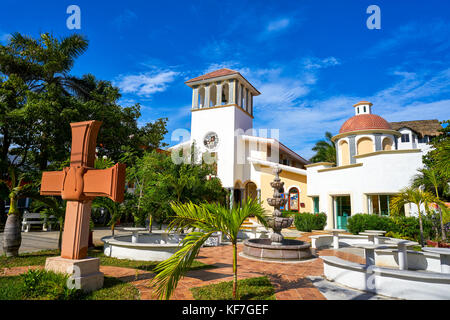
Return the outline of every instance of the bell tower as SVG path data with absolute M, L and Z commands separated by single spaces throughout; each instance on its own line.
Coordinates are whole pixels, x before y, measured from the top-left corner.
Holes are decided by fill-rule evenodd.
M 191 141 L 195 141 L 201 152 L 209 152 L 214 153 L 217 160 L 217 175 L 221 180 L 224 187 L 233 187 L 236 173 L 235 159 L 236 157 L 237 143 L 241 143 L 236 137 L 236 133 L 243 134 L 248 130 L 253 128 L 253 97 L 261 93 L 237 71 L 223 68 L 189 80 L 185 82 L 192 90 L 191 123 Z

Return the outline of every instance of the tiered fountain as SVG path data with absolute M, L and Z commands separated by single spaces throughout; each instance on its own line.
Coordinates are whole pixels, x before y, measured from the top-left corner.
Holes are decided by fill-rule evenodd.
M 249 239 L 244 241 L 244 249 L 243 256 L 244 256 L 266 260 L 273 260 L 292 261 L 310 258 L 312 255 L 309 243 L 297 240 L 285 239 L 281 233 L 282 228 L 287 228 L 293 223 L 293 218 L 283 217 L 280 208 L 286 204 L 287 199 L 282 198 L 283 188 L 284 184 L 279 177 L 279 174 L 283 171 L 278 167 L 276 167 L 273 172 L 275 175 L 274 181 L 270 183 L 274 191 L 273 198 L 268 198 L 267 201 L 270 206 L 274 207 L 272 216 L 268 221 L 268 225 L 272 228 L 273 233 L 269 239 Z

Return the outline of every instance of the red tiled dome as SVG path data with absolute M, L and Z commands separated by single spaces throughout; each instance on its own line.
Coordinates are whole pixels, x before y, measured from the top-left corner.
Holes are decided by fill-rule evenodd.
M 371 129 L 375 129 L 392 130 L 390 124 L 383 118 L 377 115 L 373 114 L 359 114 L 361 115 L 356 115 L 347 120 L 341 127 L 339 133 L 343 133 L 347 132 L 365 130 Z

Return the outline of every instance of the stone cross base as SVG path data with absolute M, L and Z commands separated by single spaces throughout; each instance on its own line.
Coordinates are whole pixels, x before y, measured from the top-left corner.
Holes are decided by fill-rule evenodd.
M 68 288 L 73 288 L 80 289 L 86 292 L 97 290 L 103 287 L 104 275 L 99 271 L 100 263 L 100 258 L 89 258 L 77 260 L 67 259 L 60 257 L 52 257 L 46 259 L 45 270 L 52 271 L 58 273 L 62 273 L 71 275 L 67 283 Z

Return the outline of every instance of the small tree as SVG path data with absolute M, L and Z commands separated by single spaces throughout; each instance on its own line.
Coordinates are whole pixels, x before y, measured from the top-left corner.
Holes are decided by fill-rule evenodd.
M 444 193 L 448 186 L 448 182 L 445 178 L 440 176 L 438 171 L 433 168 L 426 168 L 419 170 L 420 173 L 414 177 L 412 187 L 421 187 L 427 190 L 433 190 L 437 199 L 440 200 L 439 193 L 439 188 Z M 438 205 L 437 208 L 439 214 L 441 234 L 442 240 L 446 242 L 446 234 L 444 226 L 443 218 L 442 209 L 440 205 Z
M 135 214 L 139 221 L 146 220 L 142 217 L 149 215 L 150 221 L 157 218 L 161 223 L 173 214 L 171 202 L 186 202 L 201 203 L 202 201 L 215 202 L 224 202 L 226 193 L 221 184 L 219 178 L 207 178 L 214 173 L 213 166 L 205 163 L 182 163 L 178 164 L 173 162 L 170 155 L 154 151 L 145 153 L 143 157 L 137 160 L 135 166 L 128 169 L 127 174 L 128 180 L 134 182 L 135 186 L 135 194 L 138 198 Z M 151 222 L 149 227 L 151 231 Z
M 233 298 L 238 300 L 237 273 L 237 236 L 242 224 L 248 217 L 253 216 L 257 218 L 264 226 L 268 226 L 264 214 L 265 211 L 257 200 L 250 199 L 242 206 L 236 206 L 231 208 L 218 204 L 203 203 L 199 205 L 194 204 L 191 202 L 185 204 L 173 203 L 172 208 L 176 215 L 169 226 L 169 230 L 181 230 L 189 228 L 194 230 L 185 236 L 181 244 L 181 249 L 168 259 L 158 264 L 155 270 L 157 274 L 152 281 L 152 285 L 156 286 L 156 295 L 161 299 L 169 299 L 177 286 L 178 282 L 184 275 L 191 265 L 204 242 L 215 232 L 222 232 L 231 241 L 233 248 Z
M 422 214 L 421 207 L 423 204 L 427 211 L 430 203 L 436 203 L 440 206 L 445 206 L 445 204 L 430 193 L 416 188 L 404 188 L 398 195 L 394 196 L 391 200 L 392 214 L 397 215 L 406 203 L 413 203 L 417 206 L 418 210 L 419 217 L 420 239 L 421 245 L 424 246 L 423 227 Z

